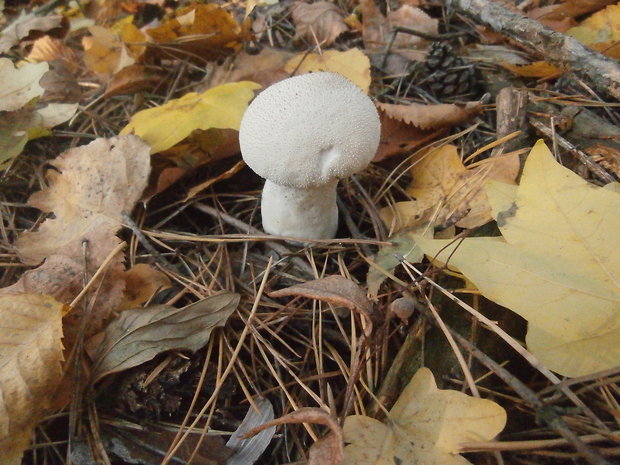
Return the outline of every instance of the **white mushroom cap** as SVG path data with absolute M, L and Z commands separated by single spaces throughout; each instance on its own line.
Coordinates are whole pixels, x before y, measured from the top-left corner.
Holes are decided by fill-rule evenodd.
M 244 160 L 258 175 L 280 185 L 301 188 L 323 185 L 332 180 L 349 176 L 365 168 L 373 158 L 378 147 L 380 135 L 380 125 L 378 113 L 372 101 L 358 86 L 339 74 L 328 72 L 318 72 L 289 78 L 272 85 L 258 95 L 245 112 L 240 127 L 240 146 Z

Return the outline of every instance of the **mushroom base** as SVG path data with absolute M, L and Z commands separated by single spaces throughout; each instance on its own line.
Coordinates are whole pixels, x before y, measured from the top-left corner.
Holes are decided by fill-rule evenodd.
M 267 232 L 274 235 L 287 236 L 303 239 L 329 239 L 335 237 L 338 224 L 338 212 L 336 200 L 336 192 L 337 180 L 331 181 L 327 184 L 319 187 L 299 188 L 282 186 L 267 180 L 264 186 L 261 204 L 263 229 Z

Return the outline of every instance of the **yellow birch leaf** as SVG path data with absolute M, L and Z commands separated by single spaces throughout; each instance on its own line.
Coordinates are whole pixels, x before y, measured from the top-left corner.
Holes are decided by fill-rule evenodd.
M 613 190 L 595 187 L 557 163 L 543 142 L 539 141 L 531 151 L 513 202 L 509 202 L 510 192 L 494 187 L 486 191 L 493 199 L 495 218 L 504 238 L 469 238 L 459 243 L 415 237 L 415 241 L 424 253 L 458 268 L 486 297 L 512 310 L 528 320 L 529 326 L 526 342 L 530 351 L 549 368 L 565 376 L 581 376 L 617 366 L 620 360 L 620 224 L 620 195 Z
M 538 61 L 525 65 L 518 66 L 510 63 L 503 63 L 502 66 L 503 66 L 515 74 L 519 76 L 533 78 L 544 78 L 557 77 L 563 73 L 562 69 L 544 61 Z
M 370 66 L 370 62 L 367 56 L 360 50 L 356 48 L 352 48 L 345 52 L 334 50 L 330 50 L 326 51 L 321 54 L 315 53 L 306 54 L 302 53 L 294 57 L 288 61 L 284 68 L 287 73 L 305 74 L 312 72 L 325 71 L 338 73 L 352 81 L 368 94 L 371 81 Z
M 579 26 L 570 29 L 565 33 L 575 38 L 584 44 L 604 54 L 616 59 L 620 58 L 620 3 L 615 5 L 610 5 L 603 9 L 595 13 L 583 21 Z
M 193 92 L 186 94 L 180 98 L 171 100 L 163 105 L 138 112 L 131 119 L 130 123 L 121 131 L 121 135 L 133 133 L 139 136 L 151 146 L 151 153 L 156 153 L 170 148 L 188 136 L 196 129 L 204 130 L 213 128 L 238 130 L 242 116 L 259 85 L 248 81 L 223 84 L 210 89 L 202 93 Z
M 61 378 L 62 344 L 62 321 L 63 305 L 47 295 L 22 294 L 0 296 L 0 449 L 1 453 L 0 465 L 17 465 L 21 463 L 21 455 L 28 445 L 32 430 L 42 418 L 50 404 L 51 398 Z
M 491 440 L 504 428 L 506 421 L 506 411 L 493 401 L 472 397 L 456 390 L 438 390 L 432 372 L 426 368 L 421 368 L 413 377 L 393 407 L 385 423 L 362 415 L 354 415 L 346 418 L 343 429 L 346 443 L 342 465 L 392 465 L 396 463 L 428 465 L 432 464 L 453 465 L 470 465 L 469 461 L 459 455 L 461 443 Z

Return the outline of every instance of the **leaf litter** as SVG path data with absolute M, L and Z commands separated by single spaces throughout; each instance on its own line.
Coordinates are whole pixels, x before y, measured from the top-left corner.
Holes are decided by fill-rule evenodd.
M 481 258 L 483 248 L 506 239 L 525 208 L 511 209 L 527 181 L 528 168 L 519 180 L 524 150 L 535 143 L 527 117 L 523 119 L 521 145 L 511 147 L 495 129 L 506 115 L 492 113 L 482 89 L 495 97 L 497 83 L 528 89 L 531 102 L 527 114 L 554 128 L 545 137 L 557 144 L 553 153 L 582 178 L 600 185 L 596 172 L 578 165 L 561 137 L 586 150 L 586 160 L 614 173 L 615 140 L 595 132 L 595 144 L 569 126 L 583 128 L 578 112 L 587 107 L 599 117 L 597 128 L 617 124 L 617 110 L 576 82 L 561 63 L 547 63 L 507 38 L 445 8 L 425 2 L 401 1 L 384 11 L 372 0 L 352 4 L 247 2 L 218 5 L 182 2 L 176 10 L 167 5 L 100 2 L 81 12 L 60 7 L 52 12 L 73 28 L 37 26 L 22 34 L 2 34 L 9 41 L 8 83 L 15 84 L 17 74 L 49 66 L 47 74 L 33 73 L 24 94 L 8 91 L 2 131 L 3 178 L 10 188 L 1 187 L 2 299 L 21 299 L 25 292 L 44 295 L 21 307 L 34 313 L 35 301 L 49 293 L 66 306 L 49 316 L 63 329 L 48 340 L 53 357 L 64 357 L 63 403 L 53 398 L 61 360 L 41 369 L 55 378 L 40 388 L 58 416 L 29 402 L 19 409 L 25 426 L 10 436 L 15 464 L 38 423 L 35 451 L 26 460 L 63 464 L 66 448 L 47 441 L 47 431 L 72 431 L 71 446 L 89 460 L 172 463 L 172 450 L 193 463 L 225 463 L 231 454 L 217 431 L 237 431 L 244 415 L 267 398 L 282 421 L 277 435 L 271 429 L 247 462 L 283 463 L 307 458 L 312 463 L 365 463 L 359 454 L 423 463 L 467 463 L 461 451 L 488 451 L 466 456 L 473 463 L 487 463 L 493 450 L 499 462 L 581 459 L 600 465 L 615 443 L 615 333 L 596 332 L 591 326 L 613 328 L 613 320 L 599 320 L 606 304 L 574 318 L 582 336 L 595 334 L 593 350 L 567 324 L 537 319 L 530 309 L 547 309 L 549 296 L 528 294 L 514 284 L 498 299 L 473 277 L 486 269 L 494 279 L 503 275 Z M 258 179 L 243 166 L 238 154 L 236 128 L 248 102 L 261 89 L 290 75 L 324 70 L 342 73 L 362 87 L 381 107 L 382 141 L 373 166 L 340 186 L 341 241 L 300 246 L 259 235 Z M 524 393 L 520 380 L 538 380 L 537 374 L 497 348 L 501 337 L 521 340 L 521 334 L 500 335 L 496 326 L 461 317 L 469 342 L 506 363 L 484 372 L 473 358 L 453 367 L 447 354 L 432 354 L 435 336 L 418 314 L 428 296 L 446 326 L 457 304 L 439 300 L 426 281 L 409 276 L 402 260 L 422 261 L 417 245 L 457 236 L 443 276 L 430 260 L 421 267 L 447 289 L 455 289 L 456 267 L 468 277 L 463 298 L 482 311 L 489 304 L 477 291 L 513 308 L 503 297 L 516 293 L 530 324 L 526 346 L 541 360 L 539 369 L 580 376 L 557 387 L 537 381 L 536 390 L 573 422 L 560 433 L 536 401 Z M 566 1 L 543 7 L 525 2 L 522 10 L 557 29 L 569 30 L 583 14 L 593 14 L 574 34 L 612 57 L 614 9 L 601 9 L 610 2 Z M 574 241 L 560 253 L 542 239 L 561 229 L 555 215 L 536 215 L 545 234 L 518 244 L 521 257 L 544 256 L 547 271 L 581 270 L 579 289 L 594 280 L 603 288 L 607 282 L 572 260 Z M 485 41 L 494 41 L 523 65 L 515 68 L 472 52 Z M 446 88 L 466 73 L 479 81 L 460 96 L 448 97 L 429 91 L 429 82 Z M 462 394 L 463 369 L 472 371 L 475 391 L 495 402 Z M 478 241 L 470 270 L 458 261 L 471 242 Z M 205 305 L 222 295 L 239 296 L 236 305 Z M 495 401 L 508 409 L 509 425 L 501 434 L 501 418 Z M 145 411 L 171 416 L 144 427 Z M 189 423 L 215 436 L 181 434 Z M 612 248 L 618 243 L 610 231 L 595 240 Z M 124 146 L 113 156 L 100 149 L 113 140 Z M 400 400 L 379 408 L 373 398 Z M 26 208 L 26 197 L 40 185 L 40 192 Z M 537 190 L 528 204 L 550 196 Z M 407 379 L 423 362 L 433 370 L 420 369 L 411 382 Z M 15 25 L 20 21 L 14 10 L 4 9 Z M 449 158 L 441 162 L 442 149 L 451 145 Z M 519 318 L 505 310 L 501 322 Z M 391 373 L 404 359 L 403 375 Z M 564 216 L 578 218 L 574 207 Z M 527 355 L 513 339 L 510 346 Z M 184 360 L 176 372 L 172 360 Z M 461 426 L 478 415 L 472 427 Z

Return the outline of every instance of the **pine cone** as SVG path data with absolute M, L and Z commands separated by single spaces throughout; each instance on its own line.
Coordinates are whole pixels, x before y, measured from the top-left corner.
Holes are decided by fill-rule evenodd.
M 462 58 L 457 56 L 454 50 L 448 43 L 442 42 L 433 42 L 430 47 L 424 66 L 427 76 L 418 84 L 422 87 L 427 89 L 435 96 L 440 99 L 448 97 L 453 97 L 475 92 L 477 85 L 477 78 L 473 65 L 466 63 Z

